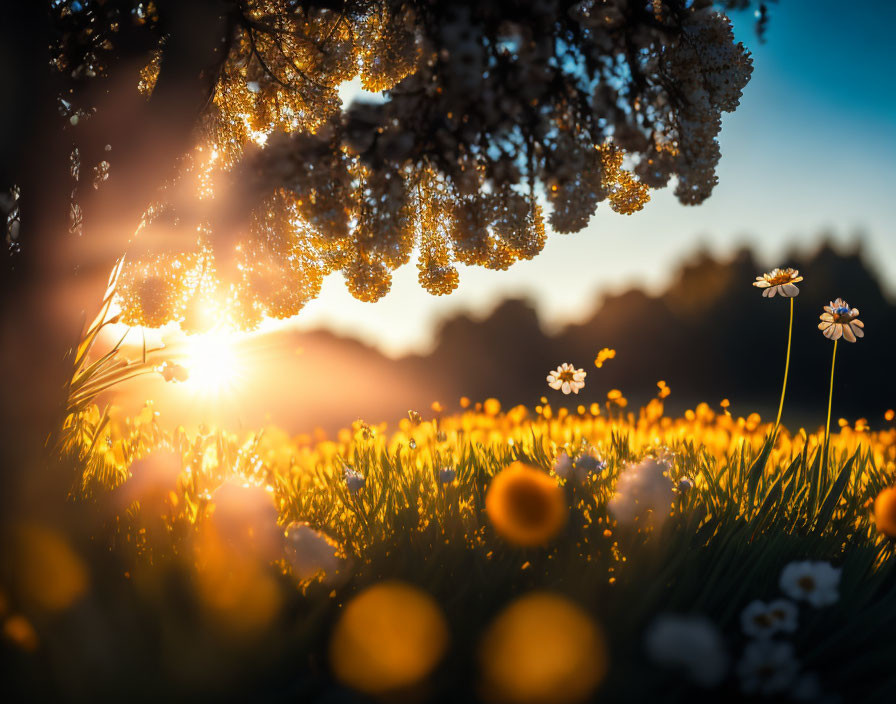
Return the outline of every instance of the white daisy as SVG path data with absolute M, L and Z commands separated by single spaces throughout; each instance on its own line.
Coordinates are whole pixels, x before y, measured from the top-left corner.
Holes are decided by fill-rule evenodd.
M 799 289 L 795 284 L 802 281 L 803 277 L 799 276 L 799 270 L 788 268 L 775 268 L 774 270 L 757 277 L 753 285 L 759 288 L 764 289 L 762 295 L 769 298 L 774 297 L 777 293 L 784 297 L 796 297 L 799 293 Z
M 737 672 L 741 680 L 741 688 L 744 693 L 768 695 L 785 691 L 792 685 L 799 669 L 799 665 L 794 656 L 793 649 L 789 643 L 783 643 L 770 640 L 758 640 L 748 643 L 737 667 Z
M 747 605 L 741 614 L 741 623 L 743 631 L 747 636 L 760 638 L 770 636 L 778 632 L 792 632 L 796 630 L 797 625 L 798 607 L 792 602 L 785 599 L 779 599 L 767 604 L 761 601 L 756 600 Z
M 683 670 L 691 681 L 705 688 L 713 687 L 721 683 L 728 671 L 728 657 L 722 635 L 713 623 L 704 617 L 664 615 L 657 618 L 648 629 L 645 638 L 645 647 L 648 655 L 652 661 L 659 665 Z
M 864 323 L 858 319 L 860 313 L 857 308 L 850 308 L 847 302 L 839 298 L 823 308 L 825 312 L 820 315 L 821 322 L 817 326 L 828 339 L 835 340 L 842 338 L 849 342 L 856 342 L 857 338 L 864 338 Z
M 839 597 L 838 590 L 841 574 L 841 570 L 833 567 L 827 562 L 821 561 L 804 561 L 791 563 L 785 567 L 780 576 L 779 585 L 782 591 L 791 598 L 797 600 L 805 600 L 815 607 L 822 607 L 836 603 Z
M 577 393 L 584 387 L 586 372 L 582 369 L 577 369 L 568 363 L 563 363 L 558 368 L 547 375 L 547 380 L 550 387 L 556 390 L 561 390 L 564 394 Z
M 345 467 L 344 472 L 344 479 L 349 492 L 356 495 L 360 490 L 364 488 L 366 484 L 366 480 L 362 474 L 350 467 Z

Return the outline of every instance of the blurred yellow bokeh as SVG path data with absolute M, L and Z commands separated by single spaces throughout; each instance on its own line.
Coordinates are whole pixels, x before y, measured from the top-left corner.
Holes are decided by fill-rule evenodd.
M 608 666 L 607 649 L 602 631 L 583 609 L 566 598 L 555 594 L 536 592 L 519 598 L 496 617 L 483 636 L 479 651 L 481 697 L 496 704 L 574 704 L 587 698 L 604 679 Z
M 563 489 L 557 484 L 556 480 L 543 472 L 520 462 L 514 462 L 493 478 L 486 497 L 486 510 L 496 531 L 509 542 L 525 547 L 544 545 L 557 535 L 566 523 L 568 510 Z
M 273 623 L 282 605 L 282 591 L 268 565 L 257 555 L 231 543 L 221 537 L 213 526 L 207 526 L 205 530 L 198 534 L 196 544 L 196 583 L 197 595 L 207 615 L 222 633 L 235 637 L 248 637 L 261 632 Z
M 19 526 L 15 533 L 13 557 L 14 572 L 20 598 L 31 607 L 50 612 L 57 612 L 69 607 L 86 593 L 89 585 L 89 575 L 84 563 L 61 534 L 46 526 L 35 523 L 26 523 Z
M 412 687 L 424 680 L 443 657 L 449 642 L 449 629 L 441 609 L 432 597 L 414 586 L 398 581 L 388 581 L 367 588 L 347 604 L 333 631 L 329 647 L 330 663 L 336 678 L 344 684 L 367 694 L 378 695 L 396 692 Z
M 39 640 L 36 632 L 30 621 L 20 614 L 16 614 L 11 616 L 4 621 L 2 628 L 3 635 L 6 639 L 17 647 L 27 652 L 34 652 L 39 647 Z

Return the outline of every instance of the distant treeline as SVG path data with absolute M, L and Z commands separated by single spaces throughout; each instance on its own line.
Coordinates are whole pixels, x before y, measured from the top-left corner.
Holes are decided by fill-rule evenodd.
M 158 377 L 130 394 L 135 413 L 145 398 L 154 398 L 167 423 L 215 422 L 250 428 L 269 421 L 295 433 L 319 427 L 331 432 L 359 418 L 372 422 L 393 421 L 413 409 L 426 413 L 434 400 L 453 410 L 462 395 L 477 400 L 496 396 L 505 406 L 522 403 L 532 407 L 545 395 L 554 406 L 605 401 L 609 389 L 620 388 L 636 407 L 657 393 L 656 381 L 663 379 L 673 389 L 666 408 L 676 414 L 703 401 L 713 404 L 730 398 L 732 413 L 745 416 L 756 410 L 767 418 L 776 410 L 783 373 L 788 310 L 785 298 L 766 299 L 750 284 L 763 269 L 750 251 L 742 251 L 724 262 L 701 253 L 682 265 L 673 284 L 658 297 L 635 290 L 597 300 L 591 317 L 554 335 L 545 334 L 534 308 L 527 301 L 506 300 L 482 321 L 462 315 L 443 322 L 432 353 L 393 360 L 356 340 L 321 331 L 301 333 L 285 328 L 257 338 L 257 356 L 265 372 L 253 380 L 252 392 L 233 400 L 230 410 L 222 403 L 216 418 L 207 419 L 175 399 L 166 401 L 167 385 Z M 896 308 L 885 296 L 876 273 L 868 266 L 859 247 L 843 253 L 826 244 L 813 254 L 789 256 L 777 264 L 799 268 L 805 277 L 796 300 L 792 366 L 784 421 L 793 426 L 818 427 L 824 422 L 832 345 L 816 328 L 823 305 L 839 296 L 861 310 L 867 336 L 855 344 L 839 345 L 834 417 L 864 418 L 879 426 L 887 409 L 896 406 Z M 578 395 L 565 396 L 547 387 L 547 371 L 567 361 L 587 370 L 586 388 Z M 618 352 L 601 370 L 594 367 L 595 354 L 605 346 Z
M 657 380 L 664 379 L 674 391 L 668 402 L 679 409 L 703 400 L 713 403 L 729 397 L 739 413 L 751 407 L 768 411 L 777 404 L 783 372 L 788 310 L 786 299 L 766 299 L 750 284 L 763 269 L 751 251 L 741 250 L 730 260 L 718 261 L 703 252 L 681 266 L 675 282 L 660 296 L 651 296 L 638 289 L 604 298 L 590 318 L 553 336 L 545 333 L 532 306 L 520 300 L 508 300 L 482 321 L 463 316 L 445 322 L 438 333 L 436 349 L 428 357 L 404 359 L 401 363 L 416 365 L 474 399 L 493 395 L 507 403 L 532 403 L 542 395 L 563 398 L 545 386 L 546 372 L 565 360 L 588 370 L 588 398 L 617 387 L 637 401 L 655 394 Z M 798 268 L 804 277 L 796 303 L 788 406 L 796 422 L 812 422 L 813 410 L 826 403 L 832 343 L 821 335 L 816 326 L 823 306 L 838 295 L 860 310 L 867 332 L 866 338 L 853 345 L 840 344 L 834 413 L 853 418 L 864 415 L 875 424 L 887 409 L 896 406 L 896 308 L 886 296 L 875 272 L 867 266 L 859 246 L 849 252 L 839 252 L 827 243 L 809 256 L 794 255 L 779 264 Z M 592 364 L 598 349 L 612 347 L 618 355 L 599 370 Z

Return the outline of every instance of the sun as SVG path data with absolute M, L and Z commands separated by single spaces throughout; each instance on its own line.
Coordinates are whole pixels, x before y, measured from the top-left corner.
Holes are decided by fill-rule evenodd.
M 231 391 L 237 386 L 242 373 L 240 360 L 234 341 L 235 337 L 218 331 L 190 336 L 186 341 L 183 351 L 183 364 L 189 374 L 184 386 L 204 395 L 214 395 Z

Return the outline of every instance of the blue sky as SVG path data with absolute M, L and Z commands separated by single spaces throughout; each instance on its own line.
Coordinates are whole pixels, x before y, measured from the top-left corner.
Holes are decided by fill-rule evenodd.
M 588 316 L 602 293 L 620 290 L 636 284 L 659 291 L 674 273 L 677 263 L 703 245 L 723 257 L 745 243 L 755 246 L 765 265 L 777 266 L 790 248 L 814 249 L 823 230 L 833 233 L 836 242 L 849 243 L 863 232 L 868 256 L 892 292 L 896 292 L 896 93 L 896 62 L 892 49 L 892 27 L 896 25 L 896 2 L 889 0 L 782 0 L 774 6 L 766 44 L 759 44 L 753 32 L 752 15 L 733 15 L 736 33 L 754 54 L 754 74 L 737 111 L 725 117 L 721 139 L 720 183 L 709 200 L 699 207 L 681 207 L 668 189 L 656 192 L 645 210 L 629 217 L 617 215 L 603 204 L 586 229 L 574 235 L 551 235 L 543 253 L 533 261 L 519 263 L 506 273 L 462 268 L 460 288 L 448 297 L 431 297 L 418 286 L 413 264 L 396 273 L 391 292 L 375 305 L 352 300 L 340 275 L 329 277 L 319 298 L 288 325 L 303 329 L 326 328 L 362 339 L 393 355 L 428 349 L 439 320 L 465 310 L 483 316 L 506 296 L 526 296 L 536 305 L 546 326 L 553 329 Z

